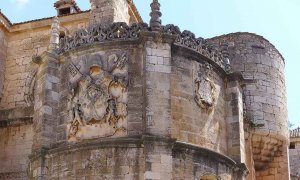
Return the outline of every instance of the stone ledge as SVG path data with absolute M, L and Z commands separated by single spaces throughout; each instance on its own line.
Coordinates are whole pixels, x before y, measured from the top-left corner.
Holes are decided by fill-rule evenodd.
M 246 175 L 250 172 L 249 171 L 245 164 L 239 164 L 237 163 L 229 157 L 227 156 L 214 151 L 206 148 L 200 147 L 190 144 L 178 141 L 174 144 L 173 151 L 185 151 L 185 152 L 200 156 L 201 157 L 205 158 L 210 159 L 213 161 L 211 162 L 216 162 L 224 164 L 229 167 L 234 169 L 237 172 L 239 172 L 245 175 Z
M 179 55 L 189 58 L 196 59 L 194 60 L 198 62 L 205 61 L 212 65 L 215 69 L 218 72 L 223 75 L 227 75 L 229 73 L 225 71 L 225 67 L 223 66 L 221 66 L 210 58 L 209 58 L 198 52 L 190 48 L 173 43 L 171 51 L 172 51 L 172 57 L 174 57 L 174 52 Z
M 22 108 L 17 108 L 4 110 L 0 110 L 0 128 L 3 128 L 11 126 L 19 126 L 23 125 L 32 124 L 33 122 L 33 107 L 26 107 Z
M 0 175 L 0 179 L 15 179 L 19 178 L 17 179 L 22 178 L 22 179 L 25 178 L 26 180 L 27 176 L 27 172 L 22 171 L 20 172 L 1 172 Z
M 10 109 L 0 110 L 0 121 L 4 120 L 8 120 L 28 117 L 32 117 L 34 112 L 33 106 L 29 107 L 23 107 Z
M 176 150 L 184 149 L 188 149 L 193 153 L 199 153 L 205 155 L 210 154 L 214 156 L 208 156 L 206 157 L 213 158 L 219 158 L 223 160 L 223 162 L 225 162 L 233 165 L 237 163 L 232 159 L 229 157 L 225 155 L 223 155 L 212 150 L 205 148 L 201 147 L 191 144 L 183 142 L 177 141 L 174 146 L 174 149 Z
M 202 157 L 211 159 L 219 163 L 225 164 L 227 166 L 234 169 L 237 172 L 247 174 L 249 169 L 243 164 L 238 164 L 233 160 L 227 156 L 211 150 L 205 148 L 182 142 L 177 141 L 173 138 L 168 138 L 157 136 L 146 135 L 142 136 L 138 136 L 120 138 L 100 139 L 90 140 L 81 142 L 73 143 L 62 143 L 51 149 L 46 149 L 44 148 L 39 151 L 33 152 L 29 157 L 31 161 L 33 161 L 41 157 L 50 156 L 57 154 L 75 151 L 79 151 L 90 150 L 101 148 L 144 148 L 144 144 L 153 143 L 167 145 L 175 152 L 178 151 L 183 151 L 187 153 L 191 153 Z
M 2 128 L 14 126 L 20 126 L 24 125 L 33 124 L 33 118 L 31 117 L 27 117 L 25 118 L 21 118 L 6 120 L 1 120 L 0 123 L 0 128 Z

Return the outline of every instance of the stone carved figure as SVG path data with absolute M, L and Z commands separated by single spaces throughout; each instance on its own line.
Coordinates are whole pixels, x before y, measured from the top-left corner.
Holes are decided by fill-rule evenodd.
M 123 135 L 126 133 L 127 101 L 128 71 L 128 57 L 126 53 L 121 55 L 113 54 L 108 56 L 107 60 L 103 60 L 103 56 L 93 56 L 89 62 L 95 63 L 93 64 L 84 65 L 84 62 L 80 62 L 76 65 L 71 62 L 68 68 L 69 74 L 69 80 L 71 91 L 69 94 L 69 101 L 68 105 L 70 122 L 68 126 L 68 135 L 69 141 L 77 141 L 75 140 L 103 137 L 109 137 L 117 135 Z
M 211 75 L 212 70 L 212 66 L 210 64 L 206 63 L 202 64 L 200 64 L 199 67 L 196 79 L 195 78 L 195 83 L 196 87 L 195 90 L 195 100 L 198 105 L 202 108 L 205 109 L 209 109 L 213 107 L 215 103 L 215 94 L 216 88 L 214 82 L 210 79 L 212 79 L 212 73 Z

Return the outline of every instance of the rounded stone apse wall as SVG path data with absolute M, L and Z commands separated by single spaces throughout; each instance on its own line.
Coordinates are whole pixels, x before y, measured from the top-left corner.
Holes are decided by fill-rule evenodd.
M 40 113 L 34 117 L 34 127 L 38 130 L 35 134 L 33 147 L 40 150 L 32 154 L 30 158 L 30 176 L 34 179 L 41 177 L 57 178 L 72 177 L 77 178 L 120 179 L 124 176 L 133 179 L 199 179 L 209 173 L 214 174 L 220 179 L 242 179 L 246 177 L 248 171 L 245 165 L 245 151 L 241 85 L 242 79 L 240 74 L 231 73 L 228 57 L 222 52 L 215 49 L 202 38 L 195 38 L 194 34 L 188 31 L 180 32 L 176 26 L 170 25 L 161 28 L 160 32 L 154 32 L 143 23 L 129 26 L 124 23 L 115 23 L 110 26 L 96 25 L 78 31 L 73 36 L 68 36 L 61 39 L 58 47 L 50 52 L 45 52 L 39 59 L 39 69 L 37 75 L 37 85 L 35 111 Z M 120 154 L 124 154 L 124 160 L 119 160 Z
M 268 175 L 275 175 L 267 171 L 272 166 L 278 169 L 281 169 L 279 164 L 289 164 L 286 160 L 282 161 L 281 156 L 287 157 L 287 144 L 289 135 L 288 130 L 287 105 L 285 80 L 284 71 L 285 63 L 283 57 L 275 47 L 268 41 L 262 37 L 251 33 L 234 33 L 213 38 L 208 40 L 218 46 L 225 42 L 228 44 L 229 50 L 229 55 L 233 71 L 238 71 L 242 73 L 244 79 L 249 80 L 253 80 L 253 82 L 245 84 L 243 88 L 244 116 L 244 120 L 250 124 L 250 134 L 247 133 L 246 139 L 251 139 L 251 143 L 254 163 L 256 171 L 261 171 Z M 288 169 L 284 169 L 280 174 L 287 175 L 284 171 L 288 172 Z M 256 173 L 256 177 L 263 176 L 258 173 Z
M 229 46 L 230 60 L 233 71 L 238 71 L 242 73 L 244 78 L 254 80 L 256 82 L 247 84 L 244 88 L 244 96 L 245 114 L 246 118 L 252 121 L 256 127 L 255 131 L 260 134 L 269 135 L 276 135 L 277 139 L 285 140 L 288 138 L 287 109 L 285 79 L 284 72 L 285 64 L 284 59 L 275 47 L 262 37 L 260 36 L 248 33 L 236 33 L 213 38 L 212 41 L 219 42 L 227 42 Z
M 172 56 L 171 91 L 172 121 L 172 136 L 180 141 L 193 144 L 210 149 L 223 154 L 227 154 L 226 124 L 225 99 L 225 84 L 221 74 L 217 68 L 213 66 L 204 57 L 191 56 L 192 52 L 188 49 L 175 47 L 172 51 Z

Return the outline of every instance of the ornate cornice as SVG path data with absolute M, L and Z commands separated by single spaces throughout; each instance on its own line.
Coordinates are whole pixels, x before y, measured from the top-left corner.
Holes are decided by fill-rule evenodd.
M 141 31 L 148 28 L 148 25 L 144 23 L 134 24 L 130 26 L 129 26 L 125 23 L 114 23 L 110 25 L 106 25 L 100 24 L 92 26 L 87 29 L 82 29 L 77 32 L 71 37 L 65 37 L 60 40 L 59 48 L 57 50 L 58 54 L 63 53 L 68 51 L 74 48 L 99 42 L 104 42 L 118 40 L 123 40 L 138 39 L 140 31 Z
M 189 49 L 195 52 L 204 56 L 214 62 L 226 72 L 230 73 L 231 69 L 230 65 L 229 60 L 226 56 L 226 53 L 222 53 L 222 51 L 218 50 L 211 44 L 202 37 L 196 38 L 192 32 L 186 30 L 182 32 L 180 30 L 177 26 L 173 25 L 169 25 L 163 26 L 158 30 L 153 31 L 146 23 L 133 24 L 129 27 L 126 23 L 120 22 L 109 25 L 100 24 L 92 26 L 86 29 L 82 29 L 78 31 L 71 37 L 67 36 L 60 40 L 59 48 L 55 51 L 59 54 L 64 53 L 72 49 L 83 46 L 89 45 L 100 42 L 112 42 L 117 40 L 122 41 L 135 40 L 141 38 L 141 32 L 151 32 L 155 35 L 159 34 L 161 37 L 165 35 L 173 36 L 175 40 L 174 45 Z

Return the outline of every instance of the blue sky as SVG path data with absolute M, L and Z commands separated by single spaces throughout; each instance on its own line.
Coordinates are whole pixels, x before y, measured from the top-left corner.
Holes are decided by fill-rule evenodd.
M 299 21 L 300 17 L 300 0 L 208 0 L 187 0 L 183 1 L 177 0 L 160 0 L 163 15 L 162 19 L 164 24 L 175 24 L 179 26 L 181 30 L 187 29 L 192 31 L 198 36 L 206 38 L 237 31 L 248 32 L 252 32 L 263 36 L 276 46 L 278 50 L 282 53 L 285 58 L 286 66 L 286 77 L 288 97 L 289 120 L 297 126 L 300 126 L 300 107 L 298 111 L 298 102 L 300 105 L 300 72 L 300 44 L 300 25 Z M 14 23 L 43 17 L 54 16 L 56 12 L 53 7 L 54 0 L 0 0 L 0 7 L 3 13 Z M 149 21 L 150 4 L 151 0 L 135 0 L 136 5 L 142 16 L 145 22 Z M 89 0 L 77 0 L 78 5 L 84 10 L 89 9 Z

